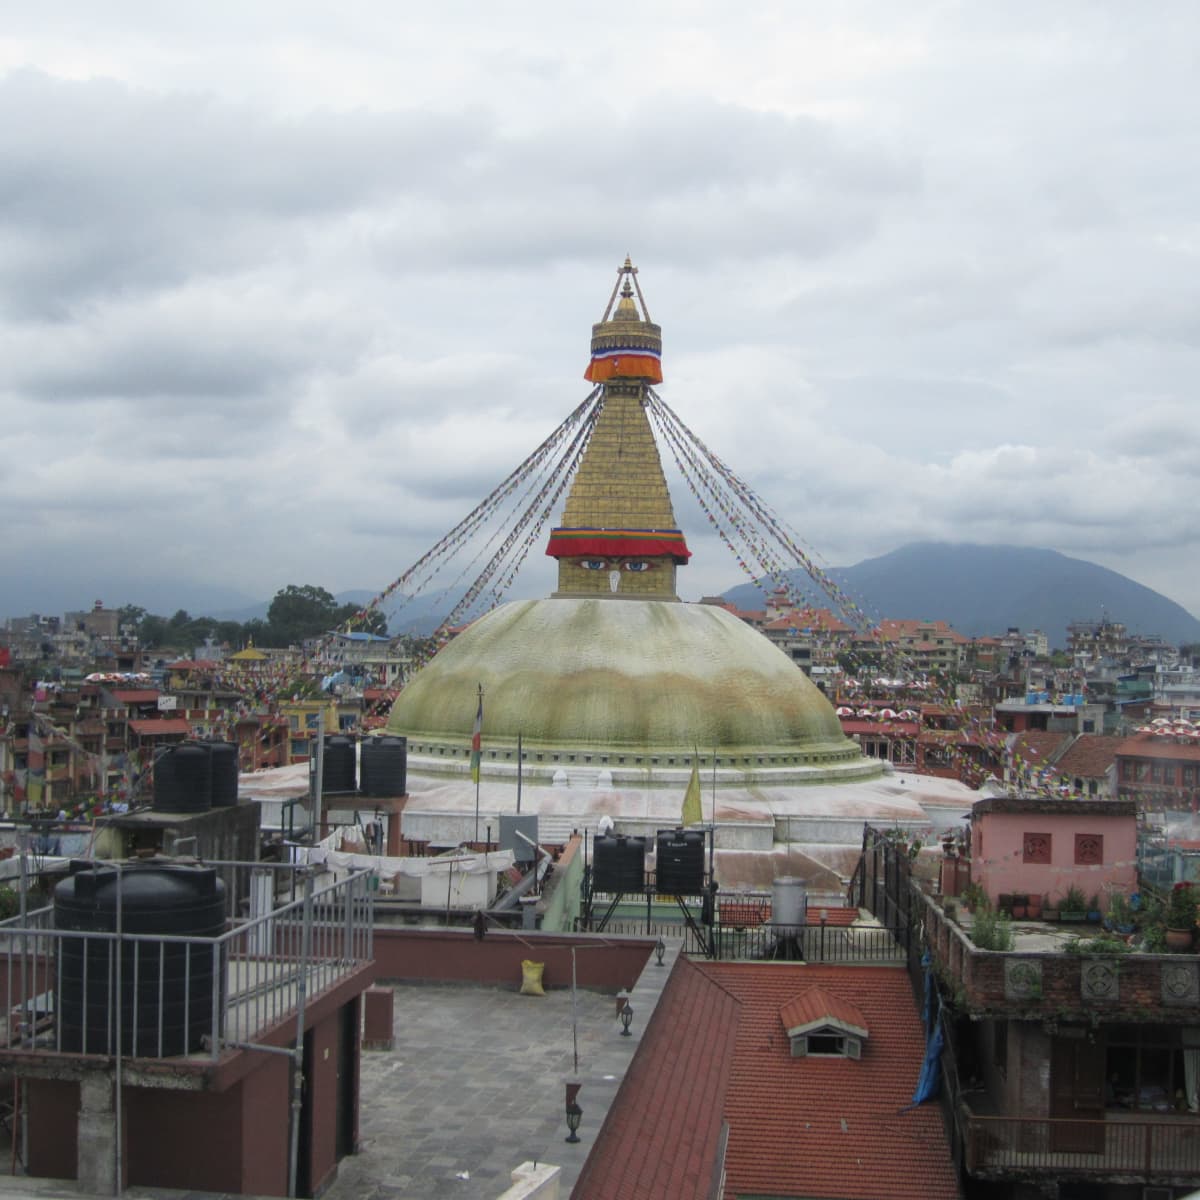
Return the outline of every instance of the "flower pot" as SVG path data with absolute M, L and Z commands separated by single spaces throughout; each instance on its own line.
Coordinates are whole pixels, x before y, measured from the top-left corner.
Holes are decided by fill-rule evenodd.
M 1024 919 L 1026 916 L 1026 905 L 1014 903 L 1011 908 L 1011 916 L 1015 919 Z
M 1173 928 L 1167 927 L 1165 935 L 1167 949 L 1178 952 L 1191 949 L 1194 938 L 1194 929 Z
M 1086 919 L 1086 912 L 1082 911 L 1068 910 L 1061 910 L 1059 916 L 1060 921 L 1066 923 L 1083 923 Z
M 1037 920 L 1042 918 L 1042 898 L 1039 896 L 1029 896 L 1026 908 L 1026 914 L 1029 919 Z
M 998 911 L 1011 915 L 1013 904 L 1013 894 L 1000 893 L 997 898 L 997 905 Z

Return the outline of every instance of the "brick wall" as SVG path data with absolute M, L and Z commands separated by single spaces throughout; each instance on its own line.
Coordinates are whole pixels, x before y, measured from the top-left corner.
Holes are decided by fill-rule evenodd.
M 1104 957 L 1063 953 L 997 952 L 977 949 L 958 925 L 946 918 L 942 908 L 920 893 L 927 941 L 941 977 L 956 1001 L 974 1016 L 1007 1016 L 1029 1020 L 1088 1020 L 1094 1022 L 1137 1022 L 1191 1024 L 1200 1023 L 1200 955 L 1158 955 L 1133 953 Z

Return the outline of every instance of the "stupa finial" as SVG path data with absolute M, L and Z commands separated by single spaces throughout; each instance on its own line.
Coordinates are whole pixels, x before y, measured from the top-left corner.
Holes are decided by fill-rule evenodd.
M 651 322 L 647 306 L 637 277 L 638 271 L 627 254 L 623 264 L 617 268 L 617 278 L 601 321 L 592 327 L 591 360 L 584 377 L 591 382 L 602 382 L 614 378 L 641 380 L 647 383 L 661 383 L 663 379 L 661 364 L 662 339 L 660 327 Z

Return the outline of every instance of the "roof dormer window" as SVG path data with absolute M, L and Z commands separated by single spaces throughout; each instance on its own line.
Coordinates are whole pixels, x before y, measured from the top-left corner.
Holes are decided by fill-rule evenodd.
M 862 1038 L 847 1033 L 835 1026 L 828 1026 L 817 1030 L 790 1038 L 791 1052 L 792 1057 L 842 1057 L 854 1059 L 861 1059 L 862 1045 Z
M 811 987 L 780 1008 L 780 1018 L 788 1037 L 792 1057 L 837 1057 L 861 1059 L 864 1040 L 870 1035 L 863 1014 L 854 1004 L 819 987 Z

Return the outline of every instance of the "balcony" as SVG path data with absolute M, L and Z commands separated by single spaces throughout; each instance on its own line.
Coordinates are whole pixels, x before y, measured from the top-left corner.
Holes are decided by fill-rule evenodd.
M 1136 1116 L 1113 1116 L 1106 1120 L 1087 1120 L 974 1115 L 964 1104 L 960 1110 L 963 1126 L 966 1168 L 974 1178 L 1008 1178 L 1025 1175 L 1033 1179 L 1050 1171 L 1059 1176 L 1103 1177 L 1110 1182 L 1146 1183 L 1151 1180 L 1165 1184 L 1192 1185 L 1200 1174 L 1200 1117 L 1192 1115 Z
M 370 871 L 354 872 L 339 880 L 288 866 L 212 862 L 226 881 L 226 931 L 214 937 L 169 936 L 55 929 L 52 906 L 0 924 L 0 1062 L 12 1069 L 35 1072 L 79 1055 L 114 1055 L 120 1045 L 131 1060 L 169 1058 L 174 1068 L 206 1070 L 245 1043 L 260 1041 L 296 1015 L 301 996 L 311 1002 L 371 966 L 373 952 Z M 88 1010 L 82 1031 L 78 1025 L 79 997 L 111 999 L 101 1011 Z M 69 1005 L 75 1014 L 75 1024 L 63 1017 Z
M 915 909 L 923 921 L 926 939 L 940 974 L 952 987 L 959 1003 L 975 1017 L 1002 1017 L 1058 1021 L 1085 1020 L 1095 1023 L 1129 1020 L 1132 1012 L 1137 1020 L 1200 1024 L 1200 955 L 1132 952 L 1112 957 L 1064 953 L 1064 944 L 1087 927 L 1022 922 L 1012 952 L 980 950 L 932 897 L 914 891 Z

